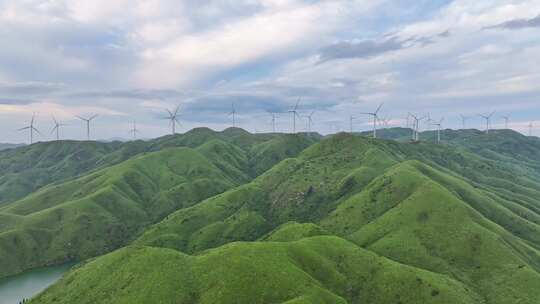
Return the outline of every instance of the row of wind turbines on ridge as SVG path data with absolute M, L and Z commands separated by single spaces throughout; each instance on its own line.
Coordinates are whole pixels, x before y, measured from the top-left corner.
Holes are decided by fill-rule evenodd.
M 425 120 L 427 124 L 437 127 L 437 142 L 441 142 L 442 125 L 444 121 L 444 117 L 438 120 L 434 120 L 428 115 L 421 116 L 408 112 L 406 119 L 406 126 L 412 130 L 411 141 L 419 141 L 420 127 L 420 122 Z M 280 112 L 290 114 L 292 118 L 292 133 L 296 133 L 297 125 L 297 119 L 306 118 L 307 133 L 312 133 L 313 116 L 316 111 L 311 111 L 309 115 L 300 116 L 298 109 L 301 101 L 299 97 L 293 108 L 285 112 Z M 389 126 L 389 119 L 378 116 L 384 103 L 381 103 L 374 112 L 361 112 L 360 115 L 370 116 L 372 119 L 373 133 L 373 138 L 377 138 L 378 125 Z M 176 134 L 176 129 L 177 125 L 181 125 L 179 118 L 180 105 L 172 110 L 166 109 L 167 115 L 163 118 L 169 121 L 172 134 Z M 18 129 L 18 131 L 29 130 L 30 144 L 34 142 L 34 132 L 42 135 L 39 130 L 35 127 L 35 113 L 34 113 L 28 126 Z M 93 115 L 86 117 L 76 115 L 76 117 L 85 123 L 87 140 L 91 139 L 91 122 L 99 115 Z M 68 125 L 63 123 L 58 122 L 56 118 L 52 116 L 54 124 L 50 134 L 55 134 L 56 140 L 60 140 L 60 128 Z M 491 128 L 491 120 L 496 111 L 486 114 L 479 114 L 479 116 L 485 120 L 486 124 L 485 134 L 488 134 Z M 232 126 L 236 128 L 236 117 L 237 113 L 234 103 L 232 103 L 231 111 L 227 115 L 232 118 Z M 272 132 L 276 133 L 276 122 L 279 112 L 268 112 L 271 116 Z M 129 132 L 135 140 L 140 132 L 137 127 L 136 121 L 134 121 Z M 353 122 L 357 117 L 350 115 L 349 118 L 350 132 L 353 133 Z M 466 122 L 470 117 L 460 115 L 463 129 L 466 129 Z M 505 128 L 508 129 L 510 115 L 502 116 L 505 122 Z M 529 135 L 532 135 L 533 122 L 529 123 Z

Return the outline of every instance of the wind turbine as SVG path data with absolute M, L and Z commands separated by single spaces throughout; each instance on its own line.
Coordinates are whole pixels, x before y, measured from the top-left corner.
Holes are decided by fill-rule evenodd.
M 486 134 L 489 134 L 491 118 L 495 113 L 495 110 L 488 115 L 479 114 L 479 116 L 486 120 Z
M 507 116 L 502 116 L 503 120 L 504 118 L 505 124 L 505 129 L 508 129 L 509 119 L 510 121 L 510 115 L 505 115 Z
M 276 131 L 276 115 L 277 117 L 276 113 L 272 112 L 269 112 L 272 117 L 272 130 L 274 134 Z
M 383 125 L 385 129 L 387 129 L 389 125 L 389 119 L 386 117 L 382 118 L 380 118 L 379 121 L 382 122 Z
M 60 140 L 59 131 L 61 126 L 65 126 L 68 124 L 63 124 L 58 122 L 54 116 L 53 114 L 52 118 L 54 122 L 54 126 L 51 131 L 51 135 L 52 133 L 56 133 L 56 139 L 57 141 Z
M 30 132 L 30 144 L 34 143 L 33 142 L 33 133 L 34 131 L 38 133 L 39 134 L 41 134 L 37 128 L 36 129 L 34 125 L 35 117 L 35 113 L 33 113 L 30 124 L 31 125 L 18 129 L 18 131 L 29 130 Z
M 534 128 L 533 122 L 530 122 L 528 126 L 529 130 L 529 136 L 532 136 L 533 130 L 533 126 Z
M 178 114 L 180 107 L 181 106 L 177 106 L 174 110 L 174 112 L 168 109 L 164 109 L 167 111 L 168 115 L 168 116 L 164 118 L 169 120 L 172 130 L 172 135 L 176 134 L 176 124 L 177 122 L 180 126 L 181 125 L 178 119 L 179 114 Z
M 462 115 L 460 115 L 462 122 L 462 129 L 466 129 L 466 122 L 469 117 Z
M 350 129 L 350 133 L 353 134 L 353 120 L 356 118 L 352 115 L 350 115 L 349 119 Z
M 406 117 L 406 128 L 409 128 L 410 126 L 410 113 L 408 113 Z
M 375 112 L 371 113 L 367 112 L 361 113 L 359 114 L 368 115 L 369 115 L 373 117 L 373 138 L 377 138 L 377 127 L 378 113 L 383 105 L 383 103 L 381 103 Z
M 288 111 L 288 112 L 292 114 L 293 120 L 293 133 L 296 133 L 296 117 L 300 118 L 300 117 L 297 111 L 299 104 L 301 100 L 299 97 L 293 109 Z
M 437 122 L 432 122 L 432 126 L 433 125 L 437 126 L 437 143 L 440 143 L 441 141 L 441 130 L 442 122 L 444 121 L 444 117 Z M 431 121 L 433 121 L 432 119 Z
M 312 117 L 315 112 L 316 111 L 312 111 L 310 114 L 305 116 L 307 118 L 308 130 L 308 134 L 312 133 L 311 132 L 311 127 L 313 122 Z
M 233 127 L 236 127 L 236 120 L 235 120 L 237 112 L 236 113 L 235 105 L 233 102 L 231 105 L 232 109 L 230 113 L 227 115 L 232 116 L 232 119 Z
M 137 129 L 137 125 L 135 120 L 134 119 L 132 126 L 132 127 L 129 132 L 133 137 L 133 139 L 136 139 L 137 138 L 137 134 L 141 132 Z
M 97 114 L 87 118 L 86 118 L 79 116 L 75 116 L 78 118 L 86 122 L 87 132 L 87 140 L 90 140 L 90 122 L 98 116 Z
M 411 113 L 408 114 L 413 118 L 413 127 L 412 140 L 415 141 L 419 141 L 419 125 L 420 121 L 425 119 L 426 117 L 427 116 L 419 117 Z

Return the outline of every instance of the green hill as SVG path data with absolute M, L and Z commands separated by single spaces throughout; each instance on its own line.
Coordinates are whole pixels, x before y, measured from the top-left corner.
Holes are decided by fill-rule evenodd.
M 0 207 L 0 218 L 5 219 L 0 226 L 0 277 L 35 267 L 83 259 L 105 253 L 126 244 L 145 227 L 162 219 L 175 210 L 188 207 L 233 187 L 249 182 L 254 171 L 252 167 L 253 163 L 263 164 L 258 167 L 270 166 L 284 158 L 293 155 L 312 143 L 311 139 L 292 135 L 291 147 L 287 147 L 286 134 L 268 139 L 283 142 L 284 146 L 276 146 L 261 152 L 257 145 L 253 146 L 255 153 L 211 136 L 199 141 L 201 145 L 195 148 L 168 148 L 164 145 L 156 152 L 144 153 L 118 164 L 63 183 L 49 185 L 19 200 Z M 113 151 L 101 158 L 113 163 L 131 154 L 127 149 L 140 143 L 135 142 Z M 191 135 L 198 130 L 176 138 L 199 138 Z M 254 143 L 260 143 L 256 136 L 252 135 Z M 244 148 L 251 148 L 246 144 Z
M 482 303 L 481 298 L 462 284 L 445 276 L 402 265 L 372 253 L 338 237 L 313 237 L 294 242 L 233 243 L 195 256 L 189 256 L 173 250 L 145 247 L 133 248 L 129 247 L 90 262 L 73 271 L 45 293 L 30 303 L 235 303 L 443 303 Z
M 92 219 L 91 223 L 114 217 L 116 222 L 101 222 L 95 226 L 77 220 L 74 231 L 88 242 L 75 239 L 77 258 L 93 256 L 127 244 L 125 248 L 81 264 L 56 284 L 35 299 L 31 303 L 428 303 L 536 303 L 540 295 L 540 236 L 540 180 L 533 165 L 540 152 L 536 139 L 495 132 L 486 139 L 477 131 L 450 132 L 444 144 L 374 139 L 344 133 L 328 137 L 315 144 L 317 137 L 267 134 L 255 136 L 237 128 L 214 134 L 207 129 L 197 129 L 182 136 L 163 137 L 148 148 L 156 150 L 64 184 L 50 186 L 0 209 L 0 219 L 6 222 L 0 236 L 0 249 L 20 243 L 35 246 L 14 248 L 32 258 L 39 251 L 55 253 L 69 252 L 65 247 L 52 252 L 36 245 L 48 229 L 60 236 L 54 225 L 43 228 L 42 216 L 60 208 L 98 205 L 110 213 Z M 121 223 L 120 242 L 103 243 L 95 249 L 90 245 L 108 239 L 107 231 L 100 231 L 98 227 L 114 227 L 114 223 Z M 175 195 L 178 183 L 185 180 L 211 179 L 204 187 L 185 187 L 181 195 Z M 13 239 L 5 235 L 33 230 L 39 237 Z M 56 223 L 65 219 L 66 212 L 49 217 L 48 223 Z M 123 198 L 99 201 L 99 193 Z M 515 148 L 522 140 L 526 146 L 525 152 Z M 111 202 L 126 205 L 109 210 Z M 224 184 L 211 193 L 209 186 Z M 7 261 L 0 269 L 19 262 Z M 56 238 L 60 244 L 66 244 L 66 238 Z M 192 147 L 166 149 L 178 145 Z M 92 201 L 78 206 L 80 200 Z
M 196 128 L 184 134 L 169 135 L 148 141 L 114 142 L 107 143 L 90 141 L 59 141 L 43 142 L 4 151 L 0 151 L 0 205 L 15 201 L 47 185 L 58 183 L 75 178 L 106 167 L 117 164 L 143 152 L 153 152 L 172 147 L 183 147 L 196 148 L 212 140 L 219 140 L 234 145 L 243 151 L 248 158 L 251 169 L 246 168 L 245 173 L 253 177 L 268 169 L 277 162 L 284 158 L 296 155 L 307 146 L 319 140 L 320 136 L 276 134 L 252 134 L 240 129 L 228 129 L 222 132 L 217 132 L 207 128 Z
M 505 303 L 516 298 L 526 299 L 530 303 L 540 294 L 529 284 L 540 282 L 540 227 L 538 202 L 533 199 L 538 193 L 538 184 L 528 180 L 511 179 L 506 166 L 492 164 L 487 160 L 467 152 L 437 145 L 423 144 L 400 144 L 393 142 L 377 141 L 341 134 L 326 140 L 305 150 L 298 158 L 284 161 L 249 184 L 212 198 L 193 207 L 175 212 L 166 220 L 147 230 L 135 244 L 170 248 L 193 254 L 234 241 L 255 241 L 283 223 L 294 221 L 319 223 L 325 231 L 348 239 L 359 245 L 403 263 L 449 276 L 468 285 L 492 303 Z M 310 235 L 307 227 L 292 227 L 291 231 L 276 233 L 277 240 L 287 240 Z M 502 181 L 515 187 L 515 198 L 510 199 L 506 189 L 499 186 Z M 513 281 L 495 292 L 494 277 L 498 281 Z

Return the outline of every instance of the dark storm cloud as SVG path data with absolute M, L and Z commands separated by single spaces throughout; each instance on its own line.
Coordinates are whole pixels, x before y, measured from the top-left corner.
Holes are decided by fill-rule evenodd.
M 531 19 L 516 19 L 492 26 L 484 27 L 484 29 L 500 29 L 515 30 L 527 28 L 531 28 L 540 27 L 540 14 L 536 17 Z

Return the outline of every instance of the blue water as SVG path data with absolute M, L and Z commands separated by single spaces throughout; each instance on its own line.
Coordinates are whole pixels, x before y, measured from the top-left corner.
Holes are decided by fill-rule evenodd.
M 21 274 L 1 279 L 0 280 L 0 304 L 18 304 L 24 298 L 28 299 L 36 295 L 61 278 L 63 274 L 71 268 L 74 264 L 66 264 L 64 265 L 46 267 L 28 271 Z

